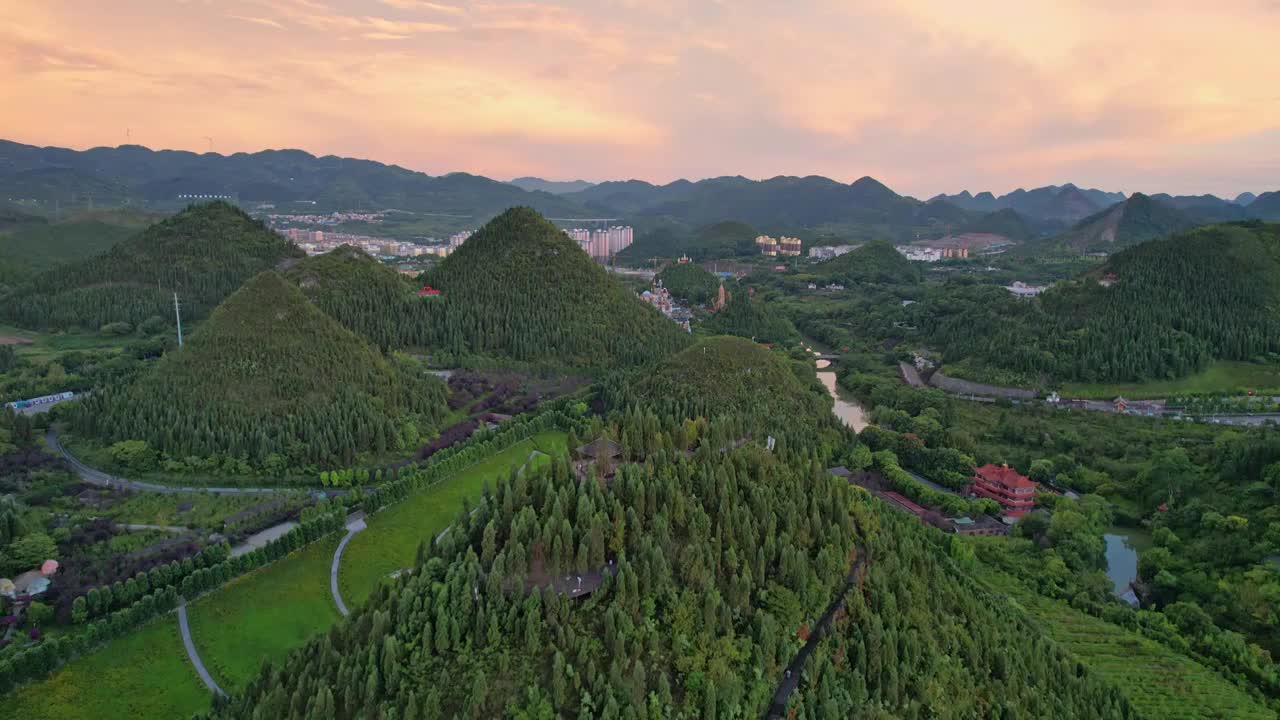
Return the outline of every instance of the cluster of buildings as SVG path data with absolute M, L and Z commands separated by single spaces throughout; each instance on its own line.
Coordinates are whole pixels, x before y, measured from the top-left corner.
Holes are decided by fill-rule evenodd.
M 358 212 L 344 211 L 324 214 L 268 214 L 266 219 L 269 226 L 276 227 L 288 224 L 319 225 L 336 225 L 348 222 L 380 223 L 388 211 L 366 212 Z
M 613 226 L 603 229 L 592 230 L 590 229 L 576 228 L 565 231 L 568 236 L 577 242 L 582 249 L 594 258 L 610 258 L 631 245 L 634 237 L 633 228 L 629 226 Z
M 690 321 L 692 317 L 692 310 L 677 303 L 672 297 L 667 289 L 659 282 L 652 289 L 643 291 L 640 296 L 642 300 L 650 304 L 665 316 L 680 324 L 683 329 L 691 332 Z M 723 286 L 721 286 L 721 295 L 723 298 Z
M 1048 286 L 1033 286 L 1020 281 L 1016 281 L 1011 285 L 1004 288 L 1016 297 L 1025 298 L 1030 298 L 1035 297 L 1044 292 Z
M 445 253 L 439 253 L 437 248 L 386 238 L 295 228 L 288 228 L 282 233 L 295 244 L 310 255 L 323 254 L 343 245 L 357 247 L 372 255 L 379 256 L 412 257 Z
M 936 247 L 908 245 L 906 246 L 896 246 L 898 251 L 909 260 L 929 263 L 938 262 L 944 259 L 968 259 L 970 250 L 966 247 Z
M 860 246 L 849 244 L 847 245 L 823 246 L 811 246 L 808 251 L 808 257 L 812 260 L 819 261 L 832 259 L 848 253 Z
M 755 239 L 755 243 L 760 249 L 763 256 L 799 256 L 801 252 L 801 242 L 799 238 L 784 236 L 777 238 L 762 234 Z
M 356 247 L 374 256 L 407 257 L 437 256 L 444 257 L 456 250 L 473 232 L 464 231 L 451 236 L 446 244 L 437 244 L 427 245 L 386 238 L 299 228 L 287 228 L 280 232 L 309 255 L 323 254 L 344 245 Z

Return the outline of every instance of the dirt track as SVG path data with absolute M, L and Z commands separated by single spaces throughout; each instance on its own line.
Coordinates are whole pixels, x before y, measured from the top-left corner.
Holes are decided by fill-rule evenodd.
M 0 345 L 29 345 L 34 344 L 34 340 L 25 337 L 8 335 L 0 335 Z

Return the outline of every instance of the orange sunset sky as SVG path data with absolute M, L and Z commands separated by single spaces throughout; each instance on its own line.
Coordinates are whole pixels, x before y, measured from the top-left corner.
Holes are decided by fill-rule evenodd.
M 566 0 L 555 2 L 428 0 L 0 0 L 0 137 L 26 143 L 82 148 L 133 142 L 156 148 L 213 149 L 223 153 L 285 147 L 391 162 L 433 174 L 462 170 L 502 179 L 528 174 L 551 178 L 671 180 L 733 174 L 755 177 L 820 174 L 847 181 L 869 173 L 901 192 L 926 197 L 941 191 L 997 191 L 1067 181 L 1117 191 L 1229 194 L 1280 188 L 1280 0 L 1078 0 L 866 1 L 746 0 Z

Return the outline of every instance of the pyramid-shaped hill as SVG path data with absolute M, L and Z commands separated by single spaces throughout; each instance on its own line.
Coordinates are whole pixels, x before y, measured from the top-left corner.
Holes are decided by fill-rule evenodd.
M 421 344 L 415 334 L 424 323 L 416 315 L 425 314 L 427 308 L 417 303 L 413 287 L 397 272 L 355 247 L 345 245 L 323 254 L 309 257 L 290 266 L 282 275 L 298 286 L 307 297 L 322 310 L 346 327 L 384 350 Z
M 665 413 L 688 418 L 735 414 L 757 424 L 748 431 L 790 434 L 834 425 L 830 399 L 818 384 L 811 368 L 794 362 L 781 353 L 745 338 L 730 336 L 717 336 L 702 339 L 639 374 L 613 403 L 621 407 L 636 405 L 656 408 Z
M 645 304 L 595 262 L 563 232 L 530 208 L 513 208 L 490 221 L 434 269 L 425 274 L 423 281 L 441 292 L 422 301 L 429 311 L 430 332 L 424 338 L 434 351 L 459 357 L 478 356 L 548 366 L 597 369 L 644 364 L 686 346 L 689 337 L 676 324 Z
M 1083 251 L 1101 251 L 1110 252 L 1194 227 L 1198 223 L 1185 212 L 1140 193 L 1135 193 L 1124 201 L 1084 219 L 1064 233 L 1047 241 Z
M 815 269 L 815 273 L 826 275 L 835 280 L 846 284 L 863 283 L 906 284 L 920 282 L 922 275 L 918 267 L 896 250 L 893 244 L 882 240 L 870 242 L 850 252 L 819 264 Z
M 169 353 L 128 387 L 93 394 L 81 418 L 82 429 L 107 441 L 144 440 L 170 458 L 244 458 L 254 469 L 283 465 L 295 469 L 349 465 L 360 453 L 396 447 L 406 424 L 412 422 L 422 434 L 432 431 L 444 413 L 444 386 L 434 377 L 399 371 L 371 345 L 310 303 L 298 288 L 270 270 L 256 276 L 219 306 L 181 349 Z
M 20 325 L 35 328 L 97 327 L 119 321 L 135 324 L 154 316 L 173 317 L 173 292 L 178 293 L 186 320 L 203 319 L 219 303 L 251 277 L 288 259 L 303 257 L 302 251 L 266 226 L 229 203 L 217 202 L 193 206 L 117 243 L 105 253 L 45 272 L 0 304 L 0 317 Z

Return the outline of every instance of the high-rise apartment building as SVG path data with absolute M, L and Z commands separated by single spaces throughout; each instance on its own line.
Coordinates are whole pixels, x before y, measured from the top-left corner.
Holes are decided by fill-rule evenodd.
M 596 230 L 577 228 L 564 231 L 568 236 L 579 244 L 582 249 L 594 258 L 607 258 L 620 252 L 633 243 L 633 229 L 628 226 L 615 226 L 606 229 Z
M 472 231 L 468 230 L 464 230 L 451 236 L 449 239 L 449 248 L 450 252 L 454 251 L 459 247 L 472 235 Z

